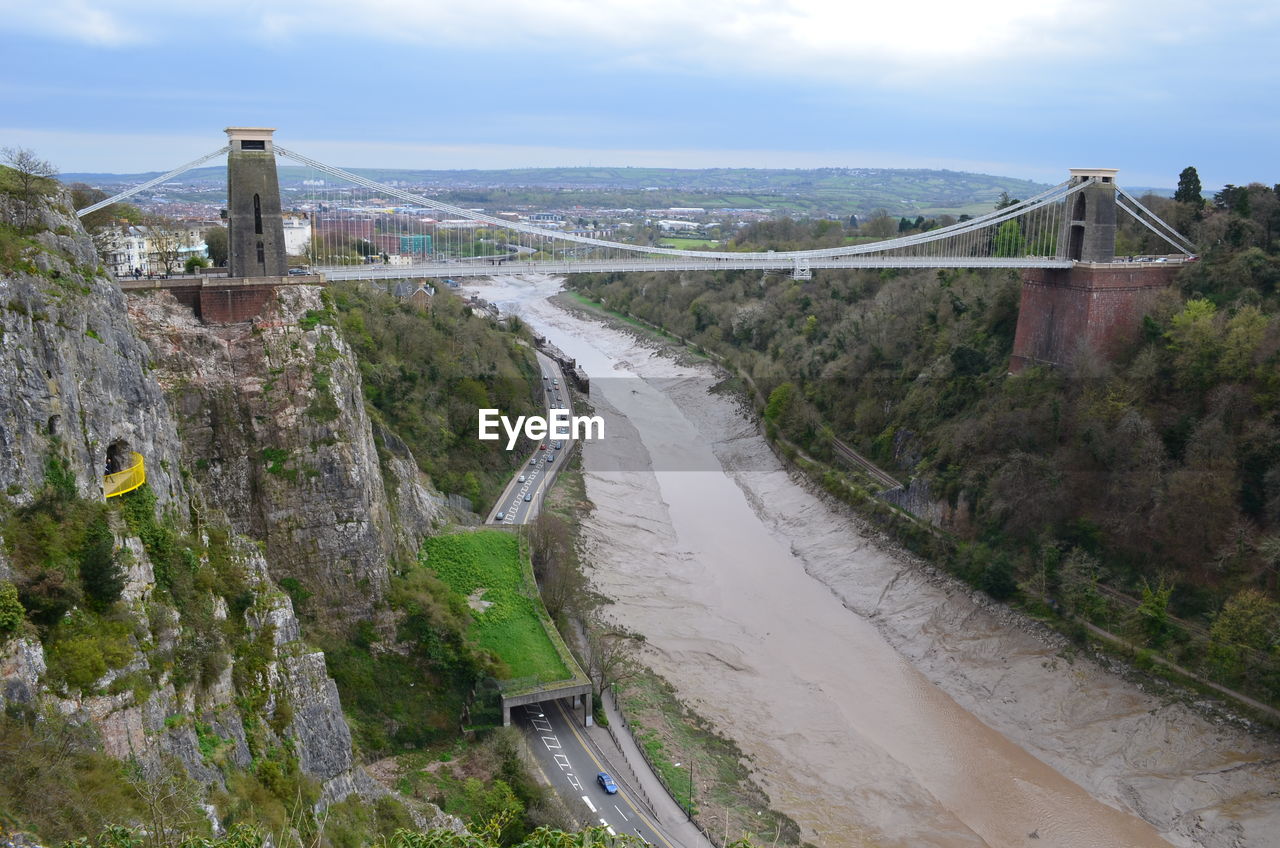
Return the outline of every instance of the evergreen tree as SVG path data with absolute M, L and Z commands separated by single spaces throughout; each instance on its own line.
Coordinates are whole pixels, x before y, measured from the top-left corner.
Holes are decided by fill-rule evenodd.
M 1201 183 L 1196 169 L 1192 166 L 1188 166 L 1180 173 L 1178 185 L 1174 198 L 1177 202 L 1191 204 L 1199 208 L 1203 203 Z
M 125 575 L 116 561 L 114 550 L 114 537 L 104 517 L 98 517 L 88 526 L 83 544 L 80 550 L 80 577 L 86 595 L 95 606 L 101 609 L 109 606 L 119 599 L 125 584 Z

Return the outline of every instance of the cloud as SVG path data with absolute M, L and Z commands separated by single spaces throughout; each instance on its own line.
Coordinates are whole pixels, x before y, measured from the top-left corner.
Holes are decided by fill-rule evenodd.
M 10 30 L 21 33 L 39 35 L 85 43 L 93 46 L 118 47 L 133 45 L 142 41 L 142 29 L 137 22 L 130 23 L 119 16 L 82 0 L 55 0 L 51 2 L 31 2 L 27 0 L 6 0 L 0 3 L 0 32 Z
M 771 75 L 805 78 L 863 75 L 883 81 L 963 82 L 967 71 L 1005 69 L 1011 82 L 1024 74 L 1027 66 L 1063 60 L 1108 57 L 1121 50 L 1163 49 L 1210 36 L 1215 28 L 1247 20 L 1258 26 L 1275 25 L 1274 3 L 1267 0 L 1221 0 L 1210 6 L 1202 0 L 969 0 L 915 0 L 911 3 L 859 0 L 633 0 L 488 0 L 482 4 L 445 0 L 311 0 L 307 3 L 266 5 L 256 0 L 224 0 L 216 5 L 129 0 L 90 6 L 82 0 L 2 0 L 0 28 L 99 46 L 168 41 L 199 32 L 206 44 L 215 32 L 228 44 L 252 43 L 333 51 L 348 42 L 351 54 L 333 58 L 358 63 L 368 60 L 357 42 L 481 51 L 475 61 L 483 61 L 484 51 L 546 51 L 581 60 L 584 68 L 630 68 L 677 73 Z

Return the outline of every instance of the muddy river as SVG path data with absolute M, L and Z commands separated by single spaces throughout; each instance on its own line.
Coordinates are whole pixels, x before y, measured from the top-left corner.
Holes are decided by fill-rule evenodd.
M 805 838 L 820 846 L 1058 846 L 1070 848 L 1133 846 L 1280 846 L 1280 746 L 1108 672 L 1086 658 L 1066 659 L 1058 644 L 973 593 L 894 552 L 846 511 L 829 505 L 788 474 L 732 399 L 708 391 L 718 378 L 710 367 L 677 363 L 627 334 L 567 313 L 546 301 L 560 286 L 554 278 L 498 278 L 473 290 L 524 319 L 584 366 L 592 381 L 591 403 L 606 421 L 606 439 L 584 445 L 587 493 L 597 507 L 585 529 L 597 589 L 616 602 L 608 609 L 618 623 L 647 637 L 648 658 L 679 694 L 742 748 L 775 807 L 799 822 Z

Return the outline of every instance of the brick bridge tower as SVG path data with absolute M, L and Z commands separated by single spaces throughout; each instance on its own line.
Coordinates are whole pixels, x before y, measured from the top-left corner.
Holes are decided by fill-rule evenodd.
M 1058 257 L 1074 260 L 1070 269 L 1028 269 L 1023 272 L 1021 302 L 1009 372 L 1016 373 L 1033 364 L 1068 365 L 1082 348 L 1092 348 L 1107 357 L 1137 338 L 1142 319 L 1156 292 L 1168 286 L 1180 264 L 1115 262 L 1116 192 L 1115 169 L 1071 169 L 1071 184 L 1094 180 L 1067 200 L 1068 208 L 1058 239 Z

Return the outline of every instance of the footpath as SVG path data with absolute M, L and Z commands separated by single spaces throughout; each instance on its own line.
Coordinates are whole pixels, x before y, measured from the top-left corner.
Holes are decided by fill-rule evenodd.
M 714 841 L 688 817 L 685 810 L 669 793 L 654 773 L 634 739 L 610 691 L 604 691 L 600 697 L 601 707 L 608 720 L 608 727 L 594 725 L 585 729 L 588 740 L 612 770 L 611 776 L 632 794 L 633 799 L 645 806 L 663 832 L 682 848 L 712 848 Z

